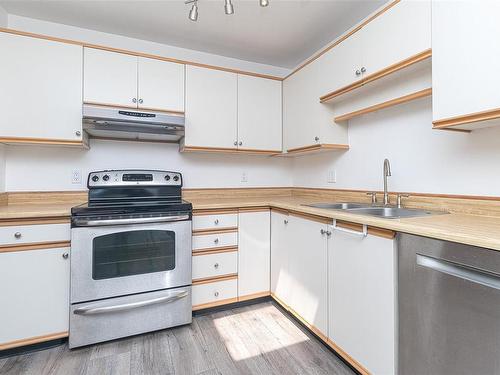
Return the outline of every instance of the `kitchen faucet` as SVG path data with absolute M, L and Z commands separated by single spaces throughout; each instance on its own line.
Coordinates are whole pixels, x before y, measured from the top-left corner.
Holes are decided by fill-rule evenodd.
M 389 196 L 387 188 L 387 177 L 391 176 L 391 172 L 390 163 L 387 157 L 384 161 L 383 168 L 384 188 L 383 204 L 388 206 L 389 202 Z

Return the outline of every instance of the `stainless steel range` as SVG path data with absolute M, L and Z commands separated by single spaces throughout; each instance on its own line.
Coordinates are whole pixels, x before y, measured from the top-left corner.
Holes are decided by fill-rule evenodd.
M 192 205 L 181 199 L 182 177 L 180 173 L 164 171 L 129 170 L 90 172 L 88 180 L 89 198 L 88 203 L 72 208 L 70 327 L 69 344 L 71 348 L 189 323 L 192 319 L 191 306 L 191 233 Z

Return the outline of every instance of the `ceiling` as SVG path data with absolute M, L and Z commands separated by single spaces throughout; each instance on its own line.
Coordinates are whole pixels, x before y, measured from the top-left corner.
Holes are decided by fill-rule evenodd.
M 258 0 L 233 0 L 235 13 L 231 15 L 224 15 L 224 0 L 198 0 L 199 16 L 197 23 L 188 19 L 189 5 L 184 4 L 183 0 L 65 0 L 0 0 L 0 4 L 8 13 L 23 16 L 147 40 L 180 47 L 256 62 L 287 68 L 292 68 L 340 35 L 386 2 L 382 0 L 270 0 L 270 5 L 265 8 L 260 7 Z

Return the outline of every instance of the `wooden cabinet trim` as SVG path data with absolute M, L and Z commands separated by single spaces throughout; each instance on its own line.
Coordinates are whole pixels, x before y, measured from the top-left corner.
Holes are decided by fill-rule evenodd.
M 349 120 L 355 117 L 359 116 L 373 112 L 383 109 L 415 100 L 432 95 L 432 88 L 429 88 L 422 90 L 387 101 L 368 107 L 355 111 L 335 117 L 333 122 L 340 122 Z
M 235 214 L 239 213 L 237 208 L 235 209 L 194 209 L 193 212 L 193 216 L 215 215 Z
M 100 107 L 104 107 L 121 108 L 127 108 L 134 109 L 138 111 L 150 111 L 159 112 L 176 115 L 184 115 L 184 111 L 167 110 L 163 109 L 154 108 L 146 107 L 137 107 L 137 105 L 120 105 L 112 103 L 104 103 L 88 101 L 84 101 L 83 103 L 89 105 Z
M 227 274 L 229 275 L 225 275 L 214 277 L 204 278 L 192 280 L 192 285 L 200 285 L 205 284 L 218 282 L 222 281 L 233 280 L 238 278 L 238 274 Z
M 36 243 L 27 244 L 12 246 L 13 245 L 0 246 L 0 253 L 17 252 L 21 251 L 40 250 L 50 249 L 57 248 L 70 248 L 71 246 L 70 241 L 60 241 L 58 242 Z
M 282 152 L 281 150 L 259 150 L 247 149 L 227 148 L 209 147 L 195 146 L 191 146 L 185 145 L 180 147 L 180 152 L 198 152 L 221 153 L 241 154 L 264 155 L 273 155 L 278 154 Z
M 291 210 L 293 211 L 289 211 L 290 215 L 308 220 L 317 222 L 325 224 L 330 224 L 334 223 L 332 218 L 324 217 L 306 213 L 295 211 Z
M 349 145 L 345 144 L 314 144 L 316 145 L 303 146 L 303 147 L 288 149 L 287 153 L 277 154 L 274 156 L 296 156 L 294 155 L 313 153 L 325 151 L 338 151 L 349 150 Z
M 213 229 L 193 230 L 191 235 L 196 236 L 209 235 L 218 234 L 231 233 L 238 232 L 238 227 L 232 227 L 228 228 L 221 228 Z
M 242 296 L 238 296 L 238 302 L 241 302 L 259 298 L 270 296 L 270 291 L 262 291 L 264 292 L 260 292 Z
M 324 342 L 330 347 L 337 353 L 353 367 L 362 375 L 370 375 L 372 374 L 357 361 L 332 341 L 329 339 Z
M 225 248 L 220 248 L 212 249 L 208 249 L 204 251 L 192 251 L 192 256 L 209 255 L 213 254 L 217 254 L 231 252 L 236 252 L 238 251 L 238 247 L 229 247 Z
M 69 224 L 70 222 L 69 217 L 63 217 L 57 218 L 58 217 L 54 218 L 26 219 L 4 220 L 0 220 L 0 227 L 11 226 L 37 225 L 56 224 Z
M 287 210 L 279 208 L 271 207 L 271 212 L 273 212 L 288 216 L 291 213 Z
M 401 61 L 387 67 L 364 77 L 363 79 L 356 81 L 351 84 L 331 92 L 320 97 L 320 103 L 326 102 L 334 98 L 354 90 L 366 84 L 377 80 L 410 66 L 427 59 L 432 56 L 432 52 L 431 48 L 426 50 Z
M 38 336 L 30 338 L 17 340 L 5 343 L 0 344 L 0 351 L 3 350 L 10 349 L 23 346 L 30 345 L 57 339 L 65 338 L 69 336 L 69 332 L 65 331 L 65 332 L 54 333 L 48 335 Z
M 54 145 L 59 145 L 68 146 L 81 147 L 85 148 L 87 147 L 86 143 L 81 140 L 77 140 L 73 141 L 72 140 L 41 138 L 19 137 L 0 137 L 0 143 L 11 144 L 31 144 Z
M 245 213 L 262 212 L 266 212 L 270 210 L 270 207 L 268 206 L 264 206 L 260 207 L 251 207 L 239 208 L 239 213 Z
M 500 108 L 469 114 L 467 114 L 450 118 L 442 119 L 433 121 L 433 129 L 440 129 L 444 130 L 449 127 L 452 127 L 460 125 L 491 120 L 498 119 L 500 118 Z M 461 129 L 455 129 L 458 130 L 463 130 Z
M 172 58 L 151 54 L 116 48 L 73 40 L 45 35 L 7 28 L 0 28 L 0 32 L 46 40 L 63 43 L 78 45 L 86 48 L 90 48 L 125 54 L 147 58 L 182 64 L 196 66 L 216 70 L 224 71 L 239 74 L 274 80 L 283 81 L 282 77 L 244 71 L 236 69 L 228 68 L 212 65 L 199 63 L 191 61 Z
M 231 298 L 214 302 L 207 303 L 205 304 L 195 305 L 192 307 L 192 311 L 195 311 L 219 306 L 238 302 L 238 297 L 233 297 L 235 298 Z

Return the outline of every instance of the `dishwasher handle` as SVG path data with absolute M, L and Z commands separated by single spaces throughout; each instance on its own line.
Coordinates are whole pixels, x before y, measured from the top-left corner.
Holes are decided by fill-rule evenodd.
M 498 275 L 472 267 L 451 262 L 419 254 L 416 254 L 416 261 L 417 265 L 424 267 L 446 274 L 464 279 L 477 284 L 500 290 L 500 275 Z

